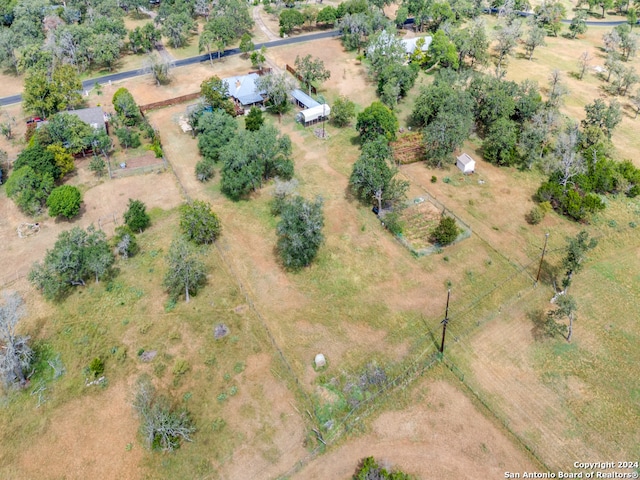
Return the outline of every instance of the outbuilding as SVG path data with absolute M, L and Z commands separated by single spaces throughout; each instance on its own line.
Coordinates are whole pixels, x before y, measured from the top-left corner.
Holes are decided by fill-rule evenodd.
M 470 174 L 474 173 L 475 169 L 475 160 L 470 157 L 467 153 L 463 153 L 463 154 L 457 157 L 456 166 L 465 174 Z
M 323 104 L 309 108 L 298 113 L 297 118 L 299 122 L 306 126 L 319 122 L 328 118 L 331 110 L 329 104 Z

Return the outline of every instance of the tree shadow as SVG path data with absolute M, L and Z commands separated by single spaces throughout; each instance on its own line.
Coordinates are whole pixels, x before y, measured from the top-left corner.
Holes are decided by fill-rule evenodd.
M 541 309 L 536 309 L 526 313 L 527 318 L 532 322 L 532 326 L 531 333 L 535 341 L 541 341 L 549 337 L 546 329 L 547 317 L 546 313 Z

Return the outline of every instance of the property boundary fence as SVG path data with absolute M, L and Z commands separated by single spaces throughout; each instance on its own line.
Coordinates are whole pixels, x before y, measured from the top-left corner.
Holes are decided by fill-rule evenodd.
M 114 169 L 112 173 L 112 178 L 121 178 L 134 175 L 148 173 L 152 172 L 161 173 L 167 170 L 167 166 L 165 162 L 164 162 L 138 167 L 119 169 Z
M 156 109 L 168 106 L 172 106 L 181 103 L 199 98 L 201 95 L 200 91 L 161 101 L 139 106 L 140 111 L 144 117 L 144 113 L 150 110 Z
M 296 70 L 289 65 L 285 63 L 286 70 L 299 80 L 299 81 L 304 82 L 303 78 L 298 74 Z M 310 89 L 313 94 L 317 94 L 317 89 L 312 85 L 310 85 Z

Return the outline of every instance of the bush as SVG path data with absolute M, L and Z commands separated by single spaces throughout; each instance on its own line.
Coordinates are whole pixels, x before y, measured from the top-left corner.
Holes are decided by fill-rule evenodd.
M 435 175 L 431 177 L 431 183 L 437 183 L 437 178 Z
M 436 227 L 432 233 L 432 237 L 435 242 L 440 245 L 447 245 L 453 242 L 457 237 L 460 232 L 460 230 L 457 226 L 454 218 L 444 215 L 442 215 L 439 223 Z
M 545 217 L 545 213 L 544 209 L 537 205 L 536 204 L 526 215 L 526 221 L 532 225 L 536 225 L 540 223 Z
M 386 214 L 383 219 L 383 223 L 386 228 L 394 235 L 399 235 L 403 233 L 404 226 L 403 222 L 401 222 L 399 213 L 394 211 Z
M 207 182 L 215 176 L 215 165 L 214 161 L 208 158 L 204 158 L 196 163 L 195 171 L 196 177 L 200 182 Z
M 101 358 L 97 357 L 96 356 L 90 363 L 88 368 L 89 372 L 92 376 L 94 378 L 100 377 L 104 372 L 104 362 Z
M 362 459 L 353 477 L 353 480 L 411 480 L 412 477 L 402 472 L 398 471 L 390 472 L 379 466 L 373 457 L 368 457 L 363 459 Z
M 82 200 L 80 191 L 77 187 L 68 185 L 63 185 L 53 189 L 47 200 L 47 205 L 49 208 L 49 215 L 53 217 L 64 217 L 69 219 L 77 215 L 80 210 L 80 205 Z
M 100 177 L 104 176 L 107 171 L 106 163 L 101 157 L 97 156 L 93 156 L 89 164 L 89 168 L 96 176 Z

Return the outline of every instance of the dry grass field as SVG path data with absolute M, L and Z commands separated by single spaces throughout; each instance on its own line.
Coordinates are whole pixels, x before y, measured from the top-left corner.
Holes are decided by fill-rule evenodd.
M 283 270 L 274 249 L 276 219 L 270 214 L 271 185 L 238 202 L 231 202 L 219 192 L 219 173 L 209 185 L 196 181 L 197 141 L 180 130 L 177 122 L 185 104 L 148 112 L 151 123 L 159 130 L 173 172 L 100 182 L 85 191 L 87 210 L 74 224 L 86 226 L 107 211 L 122 210 L 131 195 L 151 206 L 153 226 L 141 236 L 142 254 L 119 264 L 116 278 L 78 290 L 60 306 L 45 304 L 23 280 L 11 286 L 24 294 L 31 314 L 23 325 L 46 355 L 60 354 L 68 372 L 57 381 L 40 374 L 27 389 L 0 400 L 0 465 L 0 478 L 250 479 L 259 478 L 349 478 L 360 458 L 370 455 L 422 478 L 503 478 L 505 471 L 568 470 L 575 461 L 638 459 L 640 423 L 639 395 L 632 380 L 639 372 L 637 311 L 640 307 L 640 254 L 634 222 L 640 222 L 640 201 L 612 197 L 606 210 L 587 229 L 601 242 L 571 287 L 579 305 L 573 342 L 540 338 L 534 320 L 538 311 L 549 308 L 565 238 L 584 228 L 552 213 L 535 227 L 523 220 L 542 177 L 539 173 L 497 168 L 482 161 L 476 137 L 463 147 L 478 160 L 476 175 L 462 176 L 452 167 L 435 171 L 420 163 L 401 166 L 400 174 L 411 182 L 410 199 L 429 192 L 473 227 L 473 236 L 436 254 L 416 259 L 385 230 L 367 206 L 359 204 L 348 191 L 348 177 L 359 152 L 356 130 L 326 125 L 330 139 L 322 141 L 293 121 L 293 114 L 267 119 L 291 137 L 299 193 L 308 198 L 323 196 L 326 240 L 314 265 L 298 273 Z M 211 202 L 223 225 L 223 236 L 205 255 L 209 271 L 206 287 L 188 304 L 169 305 L 161 284 L 167 247 L 177 230 L 177 207 L 183 194 Z M 152 376 L 156 385 L 193 413 L 198 431 L 193 440 L 169 456 L 143 450 L 131 404 L 136 380 L 143 372 Z M 269 60 L 280 66 L 307 52 L 322 58 L 333 75 L 320 90 L 330 100 L 344 93 L 362 109 L 377 98 L 363 66 L 334 39 L 269 50 Z M 571 93 L 564 109 L 578 117 L 584 103 L 598 95 L 600 81 L 591 77 L 580 83 L 568 75 L 583 45 L 561 38 L 536 52 L 534 62 L 515 58 L 508 67 L 510 79 L 534 78 L 543 84 L 551 69 L 563 66 Z M 175 70 L 173 84 L 157 88 L 144 76 L 124 84 L 142 104 L 197 91 L 203 78 L 247 72 L 250 63 L 237 57 Z M 14 225 L 24 220 L 1 192 L 0 230 L 15 267 L 25 268 L 52 245 L 59 230 L 73 226 L 46 220 L 40 235 L 18 242 Z M 383 368 L 388 379 L 410 379 L 352 410 L 344 405 L 341 381 L 361 375 L 371 364 Z M 453 289 L 445 360 L 416 374 L 438 348 L 447 288 Z M 613 137 L 622 157 L 633 157 L 640 148 L 632 119 L 627 118 Z M 82 371 L 97 354 L 106 357 L 106 387 L 86 387 Z M 548 252 L 538 287 L 533 287 L 545 233 L 550 232 Z M 230 326 L 230 336 L 215 341 L 211 329 L 220 322 Z M 106 86 L 103 97 L 90 96 L 91 103 L 107 103 L 119 85 Z M 329 361 L 326 370 L 315 371 L 312 358 L 322 351 Z M 412 96 L 398 106 L 402 125 L 411 110 Z M 583 41 L 595 50 L 600 34 L 591 29 Z M 326 448 L 317 442 L 311 428 L 319 429 L 330 443 Z M 141 362 L 140 350 L 158 352 L 153 362 Z M 431 78 L 421 75 L 412 95 Z M 80 169 L 77 183 L 89 182 Z

